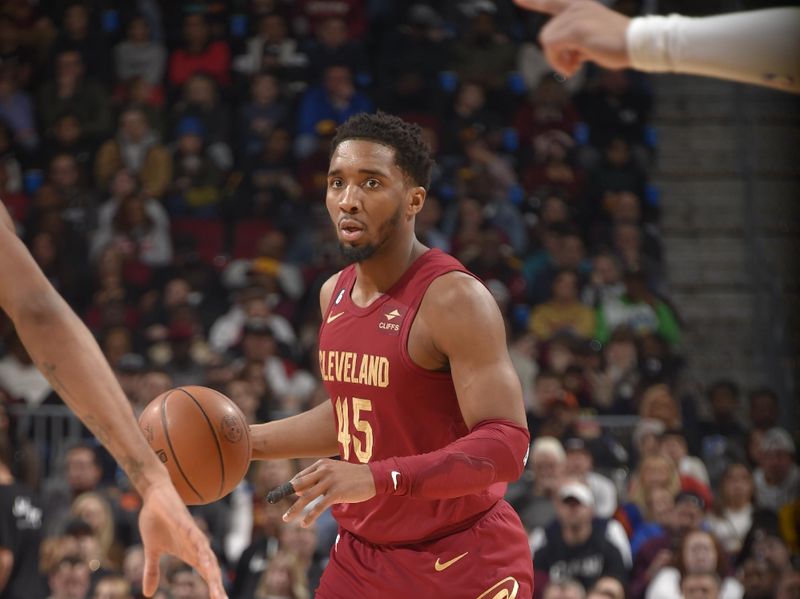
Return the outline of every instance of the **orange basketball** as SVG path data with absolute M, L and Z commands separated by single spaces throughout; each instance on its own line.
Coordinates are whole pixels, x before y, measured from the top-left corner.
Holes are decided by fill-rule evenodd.
M 165 465 L 180 496 L 188 505 L 207 504 L 217 500 L 230 493 L 243 478 L 248 468 L 251 454 L 251 443 L 249 430 L 242 412 L 228 397 L 212 389 L 200 386 L 183 386 L 166 391 L 151 401 L 139 417 L 139 425 L 150 445 Z

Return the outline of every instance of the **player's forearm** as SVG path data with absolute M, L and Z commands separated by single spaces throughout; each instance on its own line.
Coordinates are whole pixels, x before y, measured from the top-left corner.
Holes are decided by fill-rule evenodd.
M 675 72 L 709 76 L 769 86 L 787 91 L 800 92 L 800 8 L 786 7 L 697 18 L 676 15 L 639 17 L 632 20 L 626 35 L 627 49 L 633 68 L 650 72 Z
M 141 434 L 130 405 L 100 349 L 90 332 L 54 289 L 43 290 L 30 298 L 26 305 L 10 313 L 20 338 L 36 364 L 58 394 L 108 450 L 125 471 L 139 492 L 144 495 L 152 483 L 169 479 L 167 473 Z
M 441 499 L 457 497 L 481 492 L 494 483 L 514 481 L 521 475 L 526 460 L 530 437 L 527 428 L 508 420 L 489 420 L 478 423 L 469 434 L 436 451 L 420 455 L 391 458 L 369 463 L 377 494 L 404 495 L 426 499 Z
M 318 406 L 306 412 L 281 420 L 250 426 L 252 446 L 252 460 L 331 457 L 338 454 L 338 444 L 333 409 L 328 400 Z

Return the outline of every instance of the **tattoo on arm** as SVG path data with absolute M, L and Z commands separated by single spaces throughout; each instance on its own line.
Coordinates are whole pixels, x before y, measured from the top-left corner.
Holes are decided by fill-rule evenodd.
M 82 413 L 74 406 L 74 411 L 102 444 L 113 452 L 115 439 L 111 436 L 107 425 L 101 422 L 94 414 Z M 70 394 L 56 372 L 56 365 L 50 362 L 43 362 L 41 369 L 45 376 L 52 385 L 55 391 L 65 399 L 71 399 Z M 141 478 L 144 465 L 141 461 L 133 457 L 126 455 L 119 459 L 120 465 L 127 474 L 132 483 L 136 485 Z

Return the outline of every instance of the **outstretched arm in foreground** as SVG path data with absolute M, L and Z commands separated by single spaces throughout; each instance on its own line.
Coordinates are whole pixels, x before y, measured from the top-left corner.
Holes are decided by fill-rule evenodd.
M 163 553 L 173 554 L 195 567 L 208 583 L 211 599 L 225 598 L 219 567 L 206 538 L 195 524 L 172 484 L 167 472 L 141 434 L 129 403 L 92 335 L 47 280 L 30 254 L 14 232 L 9 215 L 0 203 L 0 306 L 8 314 L 31 357 L 59 395 L 110 452 L 124 470 L 144 500 L 139 523 L 145 551 L 144 592 L 149 597 L 157 590 L 159 556 Z
M 555 70 L 566 76 L 572 76 L 586 60 L 610 69 L 631 68 L 647 72 L 672 72 L 713 77 L 760 85 L 800 94 L 800 8 L 784 7 L 695 18 L 678 15 L 638 17 L 631 19 L 606 7 L 596 0 L 513 0 L 521 7 L 554 15 L 539 35 L 546 57 Z

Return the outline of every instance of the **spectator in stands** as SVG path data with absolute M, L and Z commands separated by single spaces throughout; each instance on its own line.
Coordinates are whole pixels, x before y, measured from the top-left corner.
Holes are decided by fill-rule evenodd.
M 84 235 L 88 233 L 96 226 L 97 214 L 97 200 L 94 191 L 87 185 L 86 174 L 80 171 L 76 160 L 71 154 L 60 154 L 53 157 L 49 165 L 48 174 L 48 181 L 57 197 L 57 201 L 63 218 L 78 233 Z
M 244 52 L 235 58 L 233 63 L 235 70 L 245 75 L 254 75 L 260 72 L 272 72 L 296 91 L 307 77 L 308 58 L 296 39 L 291 37 L 285 16 L 272 12 L 261 16 L 258 20 L 257 30 L 255 35 L 247 40 Z
M 657 453 L 642 458 L 629 481 L 628 497 L 630 501 L 622 505 L 617 517 L 624 525 L 630 537 L 634 536 L 639 528 L 647 522 L 656 520 L 656 514 L 650 511 L 652 503 L 648 505 L 648 499 L 655 489 L 665 489 L 674 497 L 681 489 L 681 481 L 675 464 L 667 457 Z
M 182 122 L 188 117 L 196 119 L 202 124 L 208 153 L 217 167 L 222 171 L 226 171 L 230 169 L 233 163 L 233 154 L 230 146 L 231 128 L 228 108 L 221 102 L 216 81 L 206 73 L 198 72 L 191 75 L 186 81 L 182 89 L 181 99 L 174 105 L 172 112 L 172 119 L 175 124 L 175 128 L 179 129 Z M 181 135 L 176 130 L 176 136 Z
M 289 107 L 284 99 L 278 78 L 274 74 L 267 72 L 253 74 L 250 84 L 250 100 L 239 108 L 239 136 L 243 146 L 241 151 L 243 157 L 248 157 L 258 154 L 264 146 L 266 140 L 277 128 L 287 126 L 289 117 Z
M 90 587 L 90 571 L 88 565 L 79 557 L 75 555 L 69 555 L 60 559 L 48 572 L 48 581 L 50 592 L 48 599 L 84 599 L 89 591 Z
M 130 586 L 132 592 L 138 599 L 141 595 L 141 590 L 144 567 L 144 554 L 143 547 L 139 544 L 135 544 L 128 547 L 124 553 L 121 571 L 125 580 Z
M 753 476 L 756 490 L 756 502 L 759 507 L 770 509 L 776 512 L 784 505 L 800 496 L 800 467 L 794 461 L 796 451 L 794 442 L 786 430 L 777 427 L 768 430 L 762 438 L 758 467 L 755 471 Z
M 739 577 L 744 588 L 744 597 L 747 599 L 774 599 L 776 590 L 780 576 L 780 572 L 767 560 L 752 557 L 743 561 L 739 569 Z
M 587 595 L 585 599 L 625 599 L 625 589 L 621 582 L 617 579 L 612 577 L 602 577 L 596 582 Z
M 529 144 L 533 147 L 537 147 L 537 139 L 542 135 L 554 130 L 560 131 L 567 135 L 572 135 L 580 118 L 577 111 L 571 101 L 570 94 L 563 84 L 559 82 L 548 73 L 541 78 L 536 86 L 528 95 L 525 102 L 518 108 L 514 118 L 514 126 L 518 133 L 523 145 Z
M 104 36 L 94 34 L 93 16 L 90 11 L 90 5 L 79 0 L 74 0 L 67 4 L 62 17 L 62 28 L 53 48 L 53 54 L 56 55 L 64 49 L 71 49 L 79 52 L 88 71 L 105 85 L 112 80 L 112 69 L 110 48 Z
M 644 142 L 645 125 L 648 119 L 651 106 L 651 98 L 633 86 L 631 80 L 633 75 L 624 71 L 600 70 L 597 76 L 585 90 L 577 95 L 575 100 L 579 111 L 589 128 L 589 141 L 594 148 L 604 148 L 616 137 L 621 137 L 630 144 L 640 144 Z
M 609 518 L 613 516 L 617 508 L 617 494 L 616 489 L 612 481 L 606 477 L 594 471 L 593 446 L 581 437 L 572 437 L 565 440 L 564 447 L 566 452 L 565 473 L 568 478 L 581 481 L 587 485 L 592 492 L 595 509 L 595 515 L 601 518 Z
M 720 599 L 741 599 L 743 595 L 743 587 L 736 579 L 729 575 L 728 564 L 723 549 L 715 537 L 709 533 L 701 530 L 694 530 L 684 536 L 676 554 L 676 558 L 673 566 L 664 568 L 653 578 L 647 590 L 646 599 L 673 599 L 680 595 L 681 580 L 686 576 L 713 573 L 722 581 L 720 593 Z
M 613 137 L 603 149 L 603 155 L 599 163 L 587 175 L 586 195 L 591 209 L 600 219 L 599 225 L 604 221 L 622 221 L 639 225 L 642 219 L 640 198 L 644 197 L 646 178 L 643 169 L 635 162 L 629 143 L 621 137 Z M 608 242 L 608 235 L 598 237 Z
M 211 156 L 206 141 L 207 132 L 202 122 L 194 117 L 188 116 L 181 119 L 177 126 L 176 133 L 177 137 L 175 149 L 173 153 L 173 177 L 166 195 L 166 203 L 171 216 L 190 216 L 208 218 L 216 215 L 220 198 L 220 188 L 224 175 Z
M 293 557 L 303 574 L 297 582 L 297 590 L 312 588 L 317 589 L 324 566 L 324 562 L 327 558 L 327 551 L 317 552 L 317 523 L 307 527 L 295 522 L 291 522 L 281 527 L 279 534 L 279 550 L 284 551 Z
M 530 468 L 520 485 L 509 490 L 516 494 L 517 498 L 509 497 L 521 519 L 527 531 L 531 533 L 550 524 L 556 516 L 557 493 L 564 475 L 565 453 L 562 445 L 559 440 L 553 437 L 541 436 L 535 439 L 531 446 L 530 457 Z
M 90 445 L 79 443 L 68 448 L 65 452 L 63 460 L 63 480 L 51 480 L 43 492 L 42 502 L 44 510 L 44 529 L 47 536 L 60 533 L 69 517 L 69 510 L 72 503 L 78 496 L 86 492 L 98 490 L 102 476 L 102 468 L 95 449 Z
M 328 65 L 346 65 L 356 76 L 368 74 L 368 60 L 364 49 L 358 41 L 350 38 L 347 23 L 342 18 L 334 16 L 321 21 L 316 30 L 315 35 L 308 48 L 308 54 L 310 66 L 310 79 L 317 79 Z
M 366 4 L 361 0 L 296 0 L 292 5 L 292 15 L 299 34 L 305 36 L 317 36 L 319 27 L 328 19 L 335 17 L 343 20 L 349 27 L 349 37 L 357 40 L 362 38 L 366 32 L 368 27 Z
M 586 305 L 596 308 L 606 301 L 613 301 L 619 299 L 625 292 L 625 287 L 621 265 L 618 259 L 611 252 L 600 252 L 591 258 L 591 271 L 588 282 L 583 286 L 581 299 Z
M 748 394 L 749 404 L 749 423 L 756 429 L 765 431 L 778 425 L 779 416 L 780 414 L 778 397 L 774 390 L 768 387 L 761 387 L 753 390 Z
M 85 65 L 80 51 L 66 47 L 55 55 L 55 78 L 46 81 L 39 90 L 38 111 L 43 127 L 47 130 L 53 126 L 60 115 L 68 112 L 77 115 L 83 133 L 96 141 L 105 138 L 111 127 L 111 112 L 107 94 L 103 86 L 93 78 L 85 76 Z
M 523 271 L 526 279 L 529 298 L 534 305 L 547 300 L 552 290 L 552 282 L 559 270 L 568 269 L 578 272 L 582 284 L 584 276 L 590 271 L 590 266 L 585 256 L 585 246 L 579 232 L 571 226 L 555 228 L 555 238 L 544 246 L 543 251 L 532 256 L 527 260 Z
M 565 578 L 561 579 L 557 579 L 547 583 L 541 599 L 584 599 L 586 595 L 584 588 L 581 583 L 570 578 Z
M 727 448 L 720 450 L 728 454 L 730 449 L 744 447 L 748 433 L 738 420 L 739 402 L 740 391 L 735 382 L 728 380 L 718 380 L 709 385 L 706 393 L 711 411 L 711 421 L 700 422 L 701 438 L 704 446 L 724 443 Z M 703 456 L 713 465 L 714 460 L 719 460 L 724 468 L 723 456 L 708 454 Z M 717 470 L 715 480 L 718 480 L 721 470 Z
M 590 587 L 601 577 L 610 576 L 626 583 L 630 566 L 630 547 L 626 536 L 618 522 L 593 517 L 594 504 L 591 490 L 583 483 L 576 481 L 566 481 L 558 490 L 557 521 L 533 536 L 531 543 L 534 562 L 534 573 L 536 582 L 566 576 L 574 577 L 586 588 Z M 535 584 L 535 588 L 542 586 Z
M 131 589 L 131 586 L 125 578 L 117 575 L 108 575 L 97 581 L 91 599 L 134 599 Z
M 673 494 L 668 487 L 654 487 L 645 492 L 645 509 L 643 521 L 637 526 L 631 537 L 631 545 L 632 555 L 636 556 L 640 548 L 652 539 L 664 534 L 668 529 L 675 507 Z
M 626 289 L 625 294 L 619 298 L 603 301 L 597 311 L 597 325 L 596 338 L 605 343 L 616 328 L 625 325 L 640 334 L 647 332 L 657 332 L 674 347 L 680 343 L 680 326 L 671 308 L 648 288 L 646 277 L 642 272 L 626 272 L 624 279 Z
M 725 596 L 721 594 L 720 583 L 719 577 L 714 572 L 704 572 L 700 573 L 690 573 L 681 577 L 680 586 L 681 595 L 683 599 L 724 599 Z
M 576 272 L 568 270 L 561 270 L 553 280 L 551 299 L 535 307 L 531 314 L 530 323 L 530 329 L 539 340 L 544 342 L 548 341 L 558 334 L 565 333 L 581 338 L 587 339 L 591 337 L 595 329 L 594 311 L 579 301 L 579 279 Z
M 526 190 L 532 195 L 540 197 L 545 194 L 556 193 L 563 197 L 573 211 L 578 212 L 578 200 L 581 196 L 584 184 L 584 176 L 581 170 L 572 164 L 570 154 L 574 147 L 574 141 L 570 136 L 559 130 L 552 130 L 537 137 L 533 148 L 535 160 L 522 170 L 522 180 Z
M 604 362 L 602 369 L 589 368 L 587 372 L 594 407 L 601 413 L 622 414 L 630 414 L 634 412 L 634 400 L 636 391 L 639 384 L 639 367 L 635 335 L 628 329 L 620 326 L 611 336 L 603 354 Z
M 19 84 L 17 69 L 13 64 L 0 66 L 0 119 L 6 123 L 13 133 L 14 139 L 21 149 L 31 153 L 37 148 L 39 141 L 38 133 L 35 124 L 32 99 L 29 95 Z
M 637 553 L 630 575 L 630 584 L 628 588 L 629 598 L 634 599 L 642 599 L 652 579 L 664 568 L 673 563 L 676 558 L 676 551 L 685 535 L 692 531 L 702 528 L 706 515 L 706 504 L 702 497 L 694 493 L 688 492 L 680 492 L 675 498 L 675 505 L 672 516 L 668 520 L 669 524 L 664 533 L 646 542 Z
M 184 564 L 180 564 L 171 571 L 168 575 L 169 590 L 171 599 L 209 599 L 208 587 L 202 578 L 191 566 Z
M 122 168 L 126 168 L 141 180 L 142 189 L 148 197 L 158 199 L 163 196 L 172 177 L 172 158 L 167 148 L 159 142 L 156 134 L 152 129 L 143 110 L 132 106 L 122 111 L 119 120 L 119 128 L 116 137 L 108 140 L 101 146 L 97 154 L 95 165 L 95 182 L 103 190 L 108 188 L 113 176 Z
M 254 599 L 270 599 L 279 597 L 283 599 L 307 599 L 310 595 L 310 589 L 306 572 L 303 565 L 295 556 L 290 553 L 280 551 L 269 559 L 265 570 L 253 594 Z
M 465 80 L 459 85 L 443 118 L 441 141 L 442 150 L 447 155 L 461 155 L 463 150 L 463 144 L 474 139 L 478 135 L 499 125 L 498 116 L 487 106 L 487 93 L 485 87 L 479 83 L 472 80 Z
M 196 351 L 196 347 L 204 345 L 203 341 L 199 337 L 199 326 L 192 316 L 185 318 L 175 318 L 167 327 L 168 354 L 170 358 L 162 365 L 176 386 L 194 384 L 199 380 L 202 380 L 203 367 L 196 357 L 200 352 Z
M 181 87 L 193 75 L 199 72 L 207 73 L 211 77 L 221 86 L 227 86 L 230 82 L 230 50 L 227 43 L 222 40 L 212 40 L 206 14 L 191 13 L 184 16 L 183 21 L 183 45 L 172 51 L 169 58 L 168 74 L 167 78 L 170 85 L 174 88 Z
M 152 37 L 148 21 L 144 15 L 139 14 L 134 16 L 127 25 L 126 38 L 114 47 L 114 55 L 117 81 L 124 83 L 140 77 L 153 86 L 160 87 L 163 80 L 166 64 L 166 51 L 163 44 Z
M 702 460 L 694 456 L 689 455 L 687 442 L 684 434 L 682 430 L 677 428 L 668 428 L 660 435 L 659 442 L 659 448 L 660 452 L 670 457 L 678 467 L 679 472 L 682 476 L 689 477 L 701 484 L 709 486 L 709 478 L 707 470 Z
M 0 589 L 3 597 L 10 599 L 24 599 L 28 597 L 42 596 L 46 593 L 44 581 L 38 570 L 39 554 L 43 514 L 37 499 L 32 490 L 25 484 L 16 480 L 12 472 L 13 463 L 12 448 L 8 438 L 8 431 L 0 431 Z
M 324 69 L 320 83 L 311 87 L 305 92 L 298 108 L 297 137 L 295 148 L 297 155 L 302 158 L 310 155 L 314 149 L 319 123 L 330 120 L 339 125 L 352 115 L 363 112 L 371 112 L 373 108 L 371 100 L 354 86 L 352 71 L 345 65 L 331 65 Z
M 172 247 L 169 228 L 169 220 L 161 205 L 155 200 L 143 196 L 141 192 L 132 194 L 120 200 L 114 211 L 107 212 L 109 220 L 101 221 L 93 239 L 93 254 L 97 253 L 111 244 L 119 247 L 128 260 L 156 268 L 168 265 L 172 258 Z
M 122 564 L 122 552 L 117 542 L 115 533 L 116 525 L 111 505 L 102 495 L 96 492 L 88 491 L 80 495 L 73 500 L 70 512 L 73 517 L 81 520 L 88 525 L 94 538 L 96 553 L 93 557 L 95 566 L 90 561 L 90 568 L 94 571 L 101 567 L 117 571 Z
M 667 429 L 681 428 L 682 424 L 680 407 L 674 397 L 668 385 L 664 384 L 652 384 L 642 389 L 639 396 L 638 411 L 640 418 L 660 421 Z
M 709 519 L 710 529 L 719 540 L 728 555 L 736 555 L 741 549 L 746 535 L 752 524 L 753 505 L 755 488 L 752 474 L 746 464 L 738 462 L 733 462 L 726 467 L 721 479 L 720 490 L 715 499 L 714 512 Z
M 513 70 L 515 61 L 515 49 L 508 38 L 496 25 L 495 16 L 497 9 L 493 3 L 475 4 L 474 14 L 467 22 L 463 31 L 452 46 L 452 61 L 453 69 L 461 79 L 477 81 L 488 88 L 497 89 L 504 85 L 505 74 Z
M 47 142 L 39 149 L 44 163 L 49 163 L 54 156 L 61 154 L 69 154 L 73 156 L 77 163 L 81 172 L 88 173 L 92 172 L 94 167 L 94 158 L 97 147 L 94 142 L 85 135 L 77 115 L 71 112 L 65 112 L 57 117 L 51 130 L 45 132 Z
M 4 390 L 14 399 L 35 408 L 45 401 L 53 391 L 49 383 L 37 368 L 18 336 L 14 328 L 9 328 L 5 333 L 3 340 L 6 353 L 0 359 L 0 387 Z

